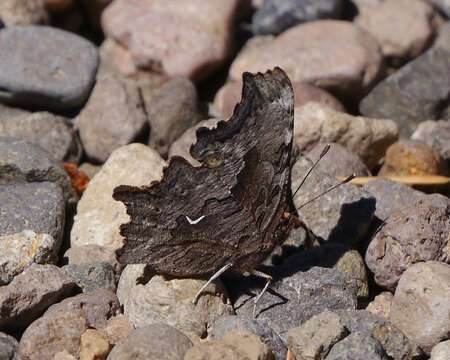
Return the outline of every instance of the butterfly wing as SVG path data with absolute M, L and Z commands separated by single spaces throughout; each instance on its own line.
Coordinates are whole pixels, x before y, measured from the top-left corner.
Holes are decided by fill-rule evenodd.
M 200 275 L 214 272 L 225 263 L 254 262 L 273 246 L 273 234 L 285 208 L 289 182 L 293 118 L 293 90 L 287 77 L 281 70 L 277 69 L 272 72 L 254 75 L 244 73 L 243 99 L 228 122 L 219 122 L 216 129 L 200 128 L 197 133 L 197 142 L 191 149 L 192 155 L 202 163 L 202 167 L 193 167 L 182 158 L 174 157 L 164 172 L 162 180 L 144 188 L 120 186 L 114 190 L 113 197 L 126 205 L 131 222 L 121 225 L 121 233 L 125 238 L 125 246 L 118 252 L 121 263 L 146 263 L 157 272 L 182 276 Z

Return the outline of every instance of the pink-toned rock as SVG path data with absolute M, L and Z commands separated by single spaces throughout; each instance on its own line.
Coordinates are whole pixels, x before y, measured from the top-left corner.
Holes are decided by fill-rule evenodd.
M 320 103 L 338 111 L 345 111 L 343 105 L 334 96 L 323 90 L 315 86 L 306 83 L 296 82 L 293 83 L 295 100 L 295 106 L 298 107 L 312 101 Z M 232 115 L 235 105 L 240 102 L 242 90 L 242 83 L 237 81 L 229 81 L 216 93 L 214 100 L 215 109 L 220 112 L 226 119 Z
M 392 293 L 388 292 L 383 292 L 376 296 L 372 302 L 370 302 L 366 309 L 368 311 L 383 318 L 388 319 L 389 317 L 391 305 L 393 297 Z
M 106 8 L 102 15 L 102 26 L 106 36 L 113 38 L 128 50 L 136 67 L 140 69 L 145 69 L 165 73 L 170 76 L 180 75 L 196 80 L 202 79 L 224 62 L 232 50 L 233 25 L 239 9 L 240 0 L 211 0 L 207 1 L 199 0 L 116 0 Z
M 0 0 L 0 19 L 8 26 L 22 26 L 48 23 L 49 19 L 49 15 L 45 7 L 45 0 Z
M 302 24 L 291 28 L 275 38 L 269 37 L 255 38 L 247 44 L 234 61 L 230 69 L 230 77 L 234 80 L 240 80 L 243 71 L 258 72 L 278 66 L 286 71 L 292 82 L 304 81 L 318 86 L 332 90 L 344 96 L 360 94 L 368 90 L 376 79 L 380 71 L 382 63 L 382 57 L 379 46 L 373 37 L 353 24 L 345 21 L 324 20 Z
M 415 57 L 421 53 L 432 38 L 433 34 L 432 21 L 433 9 L 423 1 L 417 0 L 386 0 L 377 5 L 369 6 L 364 6 L 360 8 L 360 14 L 354 22 L 376 38 L 380 45 L 384 56 L 392 58 L 406 59 Z

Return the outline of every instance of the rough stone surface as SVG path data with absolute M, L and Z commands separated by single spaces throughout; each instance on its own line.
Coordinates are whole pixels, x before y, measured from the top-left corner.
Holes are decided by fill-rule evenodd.
M 0 55 L 0 86 L 2 90 L 0 99 L 14 104 L 57 110 L 81 106 L 88 96 L 94 80 L 98 64 L 98 56 L 96 47 L 91 43 L 75 34 L 54 28 L 39 26 L 30 26 L 28 27 L 15 27 L 7 28 L 0 33 L 0 41 L 2 45 L 2 51 Z M 16 43 L 22 44 L 19 48 Z
M 115 252 L 110 248 L 92 244 L 79 246 L 71 247 L 65 252 L 64 257 L 67 261 L 69 265 L 89 265 L 95 263 L 107 263 L 111 265 L 118 275 L 122 269 L 123 265 L 118 262 Z
M 450 199 L 438 194 L 432 194 L 422 198 L 409 207 L 395 213 L 388 217 L 381 228 L 377 232 L 370 243 L 365 256 L 366 264 L 374 274 L 375 282 L 380 286 L 390 290 L 394 290 L 403 272 L 414 264 L 422 261 L 435 260 L 450 263 Z
M 121 340 L 125 338 L 134 330 L 133 326 L 126 316 L 122 314 L 119 314 L 115 316 L 108 319 L 106 326 L 102 330 L 106 336 L 110 344 L 114 345 L 118 344 Z
M 256 313 L 257 319 L 266 320 L 271 328 L 279 334 L 285 340 L 286 331 L 294 327 L 299 326 L 313 316 L 318 314 L 327 309 L 331 310 L 342 309 L 356 309 L 356 284 L 351 281 L 339 270 L 315 267 L 305 272 L 297 272 L 272 283 L 270 292 L 266 292 L 258 304 Z M 256 288 L 249 283 L 243 282 L 230 288 L 230 292 L 235 292 L 240 295 L 233 304 L 238 315 L 252 316 L 253 306 L 249 293 L 250 288 L 252 293 L 259 293 L 260 288 Z M 246 289 L 244 293 L 239 293 L 239 285 Z
M 71 264 L 64 267 L 64 270 L 73 278 L 76 283 L 85 293 L 94 291 L 100 289 L 106 289 L 115 292 L 116 290 L 116 275 L 113 267 L 110 263 L 104 262 L 97 262 L 89 264 L 80 264 L 82 265 Z
M 385 319 L 389 319 L 390 310 L 393 297 L 392 293 L 388 292 L 385 291 L 376 296 L 373 301 L 369 303 L 366 309 L 368 311 L 372 313 Z
M 336 312 L 340 317 L 345 327 L 352 333 L 363 333 L 374 338 L 382 344 L 383 348 L 387 355 L 394 359 L 422 359 L 422 354 L 415 343 L 407 338 L 404 333 L 394 326 L 391 323 L 380 317 L 363 310 L 338 310 Z
M 10 283 L 14 277 L 22 272 L 27 268 L 34 263 L 41 264 L 56 264 L 58 257 L 58 252 L 60 245 L 53 237 L 47 234 L 40 234 L 30 230 L 24 230 L 22 232 L 10 235 L 0 236 L 0 286 Z
M 210 329 L 208 329 L 208 338 L 215 339 L 223 338 L 227 333 L 233 330 L 241 332 L 244 331 L 258 335 L 262 341 L 268 345 L 272 351 L 275 360 L 285 360 L 287 350 L 285 345 L 278 334 L 273 331 L 266 320 L 260 320 L 245 316 L 226 315 L 219 318 L 213 323 Z
M 366 298 L 369 294 L 369 286 L 364 261 L 361 255 L 355 250 L 345 245 L 337 243 L 326 243 L 322 245 L 313 247 L 305 251 L 299 252 L 287 258 L 279 268 L 278 272 L 287 273 L 297 271 L 305 271 L 314 266 L 329 268 L 333 268 L 339 270 L 346 275 L 350 279 L 356 282 L 358 298 Z
M 388 360 L 388 358 L 384 351 L 382 346 L 378 340 L 367 334 L 355 332 L 351 334 L 332 348 L 325 360 L 339 360 L 343 359 L 362 360 Z
M 113 199 L 112 194 L 115 187 L 122 184 L 138 186 L 143 185 L 148 185 L 151 181 L 160 179 L 162 175 L 162 169 L 165 163 L 155 151 L 142 144 L 131 144 L 114 151 L 98 173 L 92 179 L 77 206 L 77 212 L 71 234 L 71 246 L 79 246 L 91 244 L 108 247 L 114 250 L 122 247 L 122 237 L 119 232 L 119 226 L 129 220 L 124 204 Z
M 448 316 L 450 309 L 450 265 L 440 262 L 430 261 L 415 264 L 405 271 L 400 280 L 391 305 L 390 320 L 413 341 L 417 343 L 428 355 L 432 348 L 440 342 L 448 339 L 450 331 L 450 323 L 448 320 Z
M 14 115 L 0 114 L 0 137 L 9 137 L 21 139 L 38 145 L 49 152 L 54 159 L 61 161 L 77 162 L 80 160 L 82 151 L 80 145 L 69 124 L 68 119 L 46 112 L 42 112 L 30 113 L 25 112 Z M 2 112 L 2 107 L 0 107 L 0 112 Z
M 192 82 L 185 78 L 175 78 L 160 86 L 146 102 L 146 106 L 150 123 L 151 131 L 149 142 L 150 146 L 158 151 L 163 157 L 167 157 L 170 145 L 175 140 L 186 130 L 197 123 L 201 118 L 198 108 L 196 88 Z
M 20 360 L 18 352 L 18 344 L 17 340 L 13 337 L 9 335 L 2 333 L 0 333 L 0 359 L 9 360 Z
M 79 131 L 81 140 L 85 151 L 87 155 L 91 160 L 102 163 L 105 162 L 114 150 L 130 143 L 138 137 L 143 131 L 147 123 L 147 118 L 144 107 L 138 87 L 135 83 L 116 76 L 101 76 L 97 81 L 86 105 L 75 120 L 75 126 Z
M 188 337 L 174 327 L 164 324 L 153 324 L 135 330 L 127 337 L 114 347 L 107 359 L 110 360 L 127 360 L 131 358 L 137 360 L 183 360 L 186 353 L 193 345 Z
M 326 155 L 321 160 L 316 167 L 324 172 L 337 177 L 345 177 L 351 174 L 354 174 L 358 176 L 369 176 L 370 172 L 366 165 L 362 161 L 359 156 L 346 149 L 344 146 L 336 143 L 330 143 L 330 149 Z M 325 143 L 318 143 L 305 155 L 310 159 L 315 160 L 319 158 L 322 151 L 327 144 Z
M 255 13 L 252 18 L 252 31 L 257 34 L 263 35 L 270 34 L 278 34 L 291 27 L 300 23 L 322 19 L 335 18 L 339 18 L 342 10 L 342 1 L 340 0 L 291 0 L 287 1 L 283 0 L 266 0 L 262 5 Z
M 60 187 L 53 183 L 45 182 L 40 183 L 15 183 L 0 186 L 0 235 L 12 235 L 20 233 L 25 230 L 33 231 L 38 234 L 47 234 L 54 238 L 55 244 L 55 250 L 58 251 L 61 241 L 63 235 L 65 212 L 63 195 Z
M 390 176 L 397 175 L 401 176 L 406 175 L 448 175 L 448 168 L 438 151 L 433 149 L 426 144 L 420 142 L 408 140 L 401 140 L 398 142 L 393 144 L 387 149 L 383 165 L 379 172 L 379 176 Z
M 182 156 L 187 160 L 194 166 L 200 166 L 200 162 L 193 158 L 190 152 L 190 148 L 197 140 L 196 131 L 201 127 L 214 128 L 220 120 L 218 119 L 211 119 L 207 120 L 203 120 L 199 122 L 194 126 L 188 129 L 177 139 L 171 144 L 168 155 L 169 158 L 175 156 Z
M 80 360 L 102 360 L 106 358 L 110 351 L 110 345 L 106 337 L 100 331 L 92 329 L 88 329 L 81 335 L 80 348 Z
M 233 330 L 228 333 L 220 340 L 212 340 L 197 344 L 188 350 L 183 360 L 219 360 L 223 359 L 236 360 L 273 360 L 273 355 L 269 347 L 255 334 L 245 331 L 237 331 Z
M 359 156 L 368 167 L 370 169 L 377 165 L 385 153 L 387 148 L 398 139 L 398 130 L 396 125 L 392 120 L 373 119 L 361 117 L 357 117 L 337 111 L 316 103 L 309 103 L 299 109 L 295 112 L 294 125 L 294 143 L 303 151 L 309 151 L 319 143 L 337 143 L 343 146 L 353 153 Z
M 243 71 L 255 72 L 262 71 L 279 66 L 285 70 L 292 82 L 304 81 L 323 88 L 329 89 L 345 97 L 363 93 L 368 90 L 378 76 L 381 67 L 382 57 L 377 43 L 371 36 L 349 22 L 328 20 L 321 20 L 295 26 L 284 32 L 274 39 L 262 39 L 256 38 L 247 44 L 231 65 L 229 77 L 234 80 L 240 80 Z
M 0 18 L 6 26 L 22 26 L 48 23 L 49 19 L 49 15 L 45 8 L 45 4 L 43 0 L 2 0 L 0 4 Z
M 44 315 L 35 321 L 27 328 L 22 337 L 19 346 L 19 350 L 22 360 L 31 360 L 54 359 L 55 355 L 65 351 L 65 356 L 72 356 L 76 359 L 79 359 L 81 337 L 88 328 L 101 329 L 107 325 L 107 320 L 118 313 L 119 309 L 119 305 L 114 294 L 106 290 L 102 290 L 87 294 L 81 294 L 67 299 L 50 307 Z
M 443 159 L 450 163 L 450 121 L 446 120 L 442 120 L 438 121 L 429 120 L 420 123 L 414 133 L 412 134 L 411 139 L 422 142 L 428 145 L 434 149 L 439 152 Z
M 71 278 L 61 269 L 53 265 L 40 265 L 34 264 L 19 275 L 8 285 L 0 287 L 0 329 L 22 328 L 28 326 L 32 321 L 36 319 L 51 305 L 68 296 L 75 289 L 75 284 Z
M 448 60 L 450 53 L 450 49 L 438 48 L 432 48 L 380 82 L 360 103 L 360 110 L 363 115 L 369 117 L 393 119 L 397 124 L 401 135 L 405 137 L 409 137 L 421 121 L 440 118 L 441 111 L 448 102 L 450 87 L 450 64 Z
M 223 63 L 230 54 L 234 28 L 233 23 L 238 13 L 240 2 L 236 0 L 225 1 L 219 0 L 213 0 L 206 2 L 199 0 L 180 0 L 168 2 L 164 0 L 148 0 L 130 3 L 126 0 L 120 0 L 112 3 L 104 12 L 102 16 L 102 26 L 105 34 L 123 45 L 130 53 L 135 68 L 148 69 L 158 72 L 163 72 L 170 77 L 177 76 L 184 76 L 195 80 L 199 80 L 205 77 Z
M 211 283 L 204 293 L 200 296 L 196 305 L 192 304 L 192 300 L 205 281 L 196 279 L 167 279 L 159 275 L 145 274 L 145 265 L 138 265 L 128 265 L 122 273 L 118 286 L 117 295 L 124 309 L 124 313 L 136 328 L 157 323 L 165 323 L 175 327 L 187 334 L 194 334 L 200 337 L 205 336 L 207 326 L 220 316 L 233 313 L 232 306 L 226 303 L 226 291 L 220 283 Z
M 446 341 L 442 342 L 433 347 L 431 354 L 430 360 L 446 360 L 450 358 L 450 339 Z
M 365 235 L 372 220 L 375 209 L 375 200 L 369 193 L 353 184 L 345 184 L 302 208 L 300 206 L 337 183 L 337 181 L 335 177 L 319 170 L 314 170 L 310 175 L 301 188 L 293 200 L 298 212 L 300 218 L 315 235 L 328 242 L 336 242 L 348 244 L 356 244 Z M 292 173 L 291 177 L 292 181 L 291 188 L 295 191 L 306 173 L 312 167 L 312 161 L 304 157 L 300 157 L 292 168 Z
M 6 184 L 12 182 L 42 182 L 47 181 L 56 183 L 62 188 L 66 199 L 73 202 L 76 197 L 76 194 L 73 188 L 69 177 L 59 162 L 55 160 L 51 154 L 39 146 L 20 139 L 10 138 L 0 138 L 0 184 Z
M 448 17 L 450 17 L 450 1 L 448 0 L 425 0 L 431 4 Z
M 376 199 L 376 206 L 375 215 L 379 220 L 383 221 L 392 214 L 402 209 L 410 206 L 424 196 L 425 194 L 406 185 L 386 179 L 379 178 L 369 181 L 362 187 Z
M 329 311 L 326 311 L 314 316 L 299 327 L 293 328 L 287 332 L 287 340 L 289 348 L 298 359 L 310 360 L 321 359 L 325 358 L 332 346 L 348 335 L 348 331 L 341 322 L 339 316 Z
M 334 96 L 322 89 L 306 83 L 298 82 L 294 82 L 293 84 L 294 94 L 294 100 L 296 108 L 304 105 L 309 102 L 316 102 L 329 107 L 337 111 L 344 111 L 344 107 Z M 239 81 L 229 81 L 223 86 L 222 86 L 216 94 L 214 100 L 214 105 L 217 111 L 219 111 L 225 118 L 229 118 L 232 114 L 235 107 L 241 100 L 242 88 L 242 83 Z
M 384 0 L 378 5 L 363 7 L 361 13 L 355 18 L 355 23 L 372 35 L 377 40 L 381 47 L 383 55 L 388 58 L 395 59 L 405 59 L 414 58 L 422 52 L 431 40 L 433 33 L 432 21 L 433 13 L 433 8 L 422 1 L 416 0 Z

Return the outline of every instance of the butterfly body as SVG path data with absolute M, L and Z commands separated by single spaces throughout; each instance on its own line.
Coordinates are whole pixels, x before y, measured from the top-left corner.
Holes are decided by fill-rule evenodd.
M 282 70 L 276 70 L 258 75 L 244 74 L 243 99 L 228 122 L 219 122 L 216 129 L 200 128 L 197 132 L 197 143 L 191 147 L 191 154 L 201 163 L 201 167 L 193 167 L 182 157 L 173 157 L 164 172 L 162 180 L 145 187 L 118 186 L 114 191 L 113 197 L 125 204 L 131 221 L 121 226 L 121 233 L 125 239 L 125 246 L 117 252 L 121 263 L 145 263 L 156 272 L 176 276 L 195 276 L 211 274 L 227 264 L 234 264 L 229 270 L 236 273 L 245 273 L 259 265 L 280 240 L 285 222 L 283 215 L 287 208 L 287 200 L 290 189 L 290 163 L 293 127 L 293 92 L 291 84 Z

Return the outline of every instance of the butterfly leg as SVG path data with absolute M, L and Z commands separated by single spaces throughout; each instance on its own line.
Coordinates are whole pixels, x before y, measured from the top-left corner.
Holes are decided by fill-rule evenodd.
M 261 292 L 259 293 L 254 302 L 253 312 L 253 316 L 254 318 L 256 317 L 256 313 L 257 305 L 259 301 L 263 295 L 267 290 L 273 279 L 272 276 L 271 276 L 260 271 L 255 270 L 251 270 L 250 274 L 263 278 L 267 281 L 265 285 Z
M 211 276 L 208 280 L 199 290 L 195 296 L 193 300 L 193 304 L 196 304 L 198 300 L 198 299 L 202 293 L 210 283 L 216 279 L 226 271 L 234 265 L 231 263 L 229 263 L 227 264 L 221 268 Z

